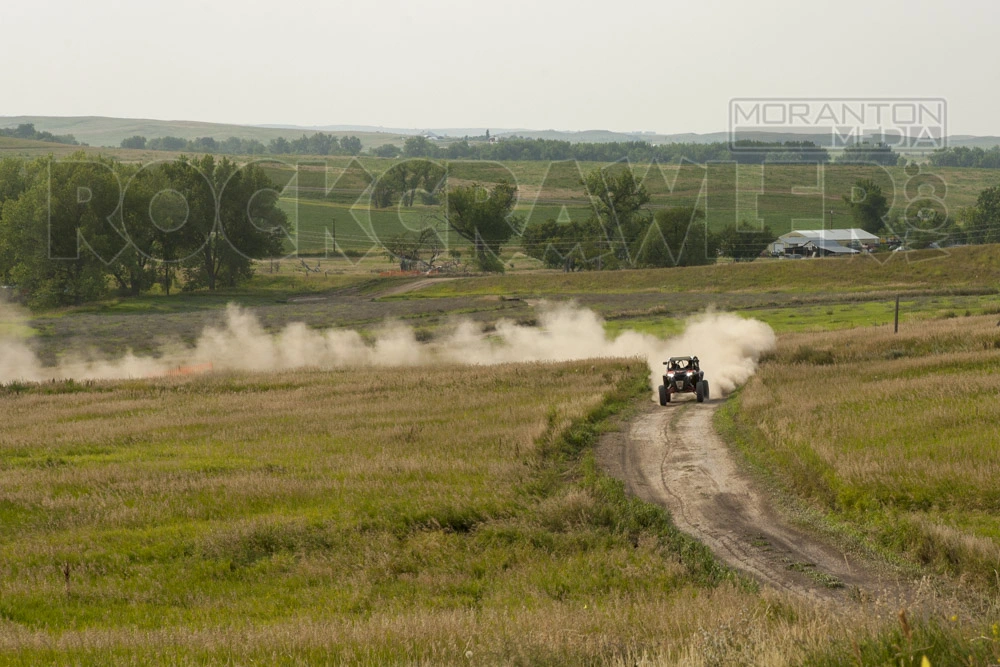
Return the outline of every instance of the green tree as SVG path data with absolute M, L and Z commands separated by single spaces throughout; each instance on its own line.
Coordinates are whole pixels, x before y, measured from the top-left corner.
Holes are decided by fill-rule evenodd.
M 876 143 L 862 142 L 854 145 L 845 147 L 841 154 L 835 161 L 839 163 L 879 164 L 885 166 L 896 166 L 899 162 L 899 155 L 893 151 L 891 146 L 884 143 Z
M 9 264 L 4 274 L 26 294 L 29 305 L 40 307 L 77 304 L 102 297 L 107 291 L 108 266 L 128 244 L 111 222 L 120 205 L 120 188 L 111 162 L 105 159 L 92 159 L 78 152 L 62 162 L 46 157 L 29 166 L 27 186 L 19 196 L 4 203 L 0 232 L 3 236 L 4 261 Z
M 145 149 L 147 144 L 147 138 L 141 135 L 134 135 L 134 136 L 123 139 L 120 144 L 121 148 L 128 149 Z
M 982 191 L 977 198 L 976 203 L 971 212 L 970 219 L 967 225 L 968 240 L 972 243 L 1000 243 L 1000 186 L 995 186 Z
M 894 227 L 894 231 L 902 240 L 905 246 L 912 249 L 923 249 L 935 245 L 939 247 L 948 243 L 960 242 L 964 240 L 965 234 L 952 218 L 948 216 L 942 203 L 929 199 L 923 199 L 912 202 L 907 208 L 905 218 L 900 220 Z
M 340 146 L 343 151 L 344 152 L 349 155 L 359 155 L 362 150 L 362 142 L 357 136 L 342 136 L 340 139 Z
M 494 272 L 504 272 L 503 264 L 499 259 L 502 247 L 515 233 L 521 233 L 524 221 L 513 213 L 517 200 L 517 187 L 505 180 L 500 180 L 491 191 L 479 184 L 458 187 L 448 193 L 446 208 L 446 219 L 449 226 L 461 237 L 473 244 L 474 258 L 480 270 Z
M 288 141 L 283 137 L 278 137 L 271 140 L 268 145 L 268 151 L 273 154 L 287 154 L 291 152 L 291 147 Z
M 400 148 L 393 144 L 384 144 L 380 146 L 370 149 L 372 155 L 376 157 L 387 158 L 395 158 L 399 156 L 401 152 Z
M 267 152 L 267 148 L 263 143 L 256 139 L 250 139 L 243 142 L 243 148 L 245 153 L 249 155 L 261 155 Z
M 385 208 L 397 201 L 407 207 L 413 206 L 417 194 L 422 193 L 425 199 L 433 201 L 444 184 L 446 171 L 443 166 L 433 161 L 420 159 L 410 159 L 396 163 L 379 177 L 373 190 L 372 201 L 377 208 Z
M 718 238 L 708 232 L 704 212 L 693 207 L 676 207 L 658 210 L 644 236 L 636 242 L 634 253 L 636 267 L 651 267 L 692 266 L 715 263 L 718 249 Z
M 435 157 L 437 153 L 437 147 L 424 137 L 417 134 L 406 139 L 403 149 L 403 156 L 408 157 Z
M 853 185 L 851 196 L 845 195 L 843 199 L 850 209 L 855 226 L 873 234 L 879 234 L 885 225 L 885 217 L 889 210 L 888 202 L 879 185 L 871 179 L 860 179 Z
M 221 236 L 227 241 L 221 251 L 219 278 L 224 286 L 232 287 L 252 277 L 254 264 L 252 260 L 283 255 L 284 243 L 289 240 L 286 213 L 278 206 L 280 193 L 260 164 L 250 163 L 237 168 L 218 194 L 218 206 Z
M 555 219 L 549 219 L 544 222 L 526 227 L 521 235 L 521 244 L 525 254 L 541 261 L 547 268 L 560 268 L 568 272 L 584 269 L 606 268 L 599 259 L 605 244 L 601 243 L 604 239 L 602 230 L 595 219 L 583 223 L 574 221 L 560 225 Z
M 147 147 L 151 150 L 174 151 L 184 151 L 187 147 L 187 141 L 181 138 L 172 136 L 166 136 L 164 137 L 158 137 L 148 140 Z
M 729 224 L 719 235 L 718 239 L 720 255 L 732 258 L 735 261 L 752 261 L 761 255 L 770 243 L 775 240 L 776 236 L 769 227 L 757 228 L 742 222 L 738 226 Z
M 116 164 L 116 173 L 124 188 L 119 213 L 114 220 L 119 232 L 129 243 L 107 267 L 122 293 L 129 296 L 137 296 L 152 286 L 156 279 L 154 255 L 145 250 L 154 242 L 156 228 L 149 219 L 151 210 L 156 200 L 157 184 L 154 179 L 156 172 L 131 165 Z
M 646 206 L 651 201 L 648 191 L 629 167 L 616 173 L 610 170 L 596 170 L 585 176 L 583 185 L 594 200 L 600 233 L 604 236 L 607 251 L 617 262 L 600 261 L 601 268 L 613 268 L 617 263 L 634 264 L 633 248 L 649 227 L 652 217 Z
M 192 162 L 180 160 L 171 175 L 172 188 L 184 195 L 189 211 L 188 221 L 177 237 L 187 254 L 185 261 L 185 289 L 204 287 L 214 291 L 218 286 L 234 286 L 253 275 L 253 259 L 280 254 L 285 237 L 287 222 L 284 214 L 277 206 L 279 194 L 260 166 L 253 163 L 240 167 L 227 158 L 217 161 L 210 154 Z
M 24 139 L 34 139 L 37 134 L 35 127 L 33 123 L 21 123 L 12 132 L 11 136 Z
M 13 202 L 17 200 L 28 186 L 30 177 L 28 172 L 27 165 L 23 160 L 15 158 L 1 158 L 0 163 L 0 283 L 6 284 L 11 282 L 10 271 L 13 265 L 14 259 L 13 236 L 7 232 L 7 228 L 3 222 L 3 209 L 6 202 Z

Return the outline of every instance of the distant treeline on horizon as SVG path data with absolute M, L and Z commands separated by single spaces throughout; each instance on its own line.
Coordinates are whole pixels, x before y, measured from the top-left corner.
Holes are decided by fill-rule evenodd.
M 929 159 L 932 166 L 957 167 L 966 167 L 992 169 L 1000 169 L 1000 145 L 987 149 L 976 147 L 958 147 L 942 149 L 934 152 Z
M 490 141 L 488 136 L 461 139 L 444 143 L 418 135 L 407 138 L 402 147 L 389 143 L 368 149 L 367 155 L 385 158 L 433 158 L 458 160 L 531 161 L 576 160 L 598 162 L 630 161 L 648 163 L 677 163 L 683 160 L 699 163 L 714 161 L 734 161 L 741 164 L 788 163 L 867 162 L 895 166 L 901 158 L 890 146 L 865 143 L 846 148 L 834 161 L 826 149 L 808 141 L 767 142 L 740 140 L 731 145 L 726 142 L 706 143 L 677 143 L 654 145 L 644 141 L 577 143 L 561 140 L 506 137 Z M 289 141 L 281 136 L 265 144 L 258 140 L 232 137 L 219 141 L 209 136 L 190 140 L 169 136 L 150 139 L 137 135 L 121 141 L 121 148 L 180 152 L 184 151 L 238 155 L 362 155 L 362 142 L 355 136 L 335 136 L 319 132 Z
M 563 140 L 525 138 L 516 136 L 490 140 L 489 135 L 462 138 L 456 141 L 439 141 L 418 135 L 407 138 L 402 147 L 389 143 L 370 148 L 365 154 L 385 158 L 433 158 L 457 160 L 532 161 L 574 160 L 596 162 L 628 161 L 646 163 L 662 163 L 732 161 L 743 164 L 777 163 L 781 164 L 872 163 L 891 166 L 906 160 L 886 145 L 864 143 L 845 148 L 834 159 L 826 149 L 809 141 L 766 142 L 740 139 L 731 145 L 727 142 L 651 144 L 643 141 L 575 143 Z M 317 132 L 296 139 L 274 138 L 266 144 L 258 140 L 232 136 L 221 141 L 211 137 L 189 139 L 172 136 L 150 138 L 137 135 L 122 140 L 120 147 L 128 149 L 237 155 L 362 155 L 362 141 L 356 136 L 338 136 Z M 932 166 L 1000 168 L 1000 145 L 989 149 L 960 147 L 941 149 L 929 157 Z M 33 123 L 24 123 L 12 128 L 0 128 L 0 136 L 55 143 L 87 146 L 71 134 L 59 135 L 37 130 Z
M 73 134 L 61 135 L 55 135 L 46 131 L 37 131 L 33 123 L 24 123 L 12 128 L 0 128 L 0 136 L 31 140 L 72 145 L 87 145 L 77 141 Z

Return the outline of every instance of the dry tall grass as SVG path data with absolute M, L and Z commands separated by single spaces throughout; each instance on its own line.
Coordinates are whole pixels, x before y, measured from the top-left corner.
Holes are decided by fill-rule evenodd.
M 690 561 L 697 548 L 671 533 L 662 512 L 625 497 L 620 485 L 597 474 L 589 454 L 579 458 L 559 434 L 615 391 L 646 395 L 644 363 L 587 362 L 466 368 L 348 370 L 81 384 L 11 385 L 0 391 L 0 663 L 96 664 L 305 664 L 346 662 L 452 664 L 792 664 L 851 655 L 852 639 L 878 646 L 896 611 L 876 602 L 864 614 L 846 617 L 750 589 L 744 582 Z M 917 638 L 899 651 L 921 648 Z
M 824 509 L 858 522 L 879 543 L 946 572 L 964 575 L 983 585 L 996 585 L 995 571 L 1000 561 L 1000 485 L 1000 401 L 1000 332 L 995 315 L 921 322 L 893 335 L 891 327 L 861 328 L 836 332 L 783 336 L 776 352 L 739 396 L 740 418 L 755 428 L 762 438 L 746 451 L 765 464 L 790 488 L 814 500 Z

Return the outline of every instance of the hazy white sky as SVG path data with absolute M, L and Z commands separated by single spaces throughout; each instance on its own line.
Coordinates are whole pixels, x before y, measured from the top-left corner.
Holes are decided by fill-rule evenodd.
M 359 124 L 404 127 L 466 127 L 643 130 L 671 133 L 725 131 L 730 97 L 944 97 L 948 100 L 949 132 L 955 134 L 1000 134 L 1000 60 L 996 53 L 1000 3 L 995 0 L 739 0 L 579 2 L 567 0 L 479 3 L 450 0 L 345 2 L 170 1 L 38 0 L 3 5 L 0 44 L 0 115 L 97 115 L 242 123 Z

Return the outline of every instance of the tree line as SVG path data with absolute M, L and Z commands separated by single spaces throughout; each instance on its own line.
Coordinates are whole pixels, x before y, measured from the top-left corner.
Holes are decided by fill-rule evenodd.
M 709 231 L 704 211 L 693 207 L 671 207 L 652 212 L 649 208 L 650 194 L 630 168 L 614 175 L 598 169 L 585 176 L 583 184 L 595 200 L 595 213 L 585 221 L 560 224 L 554 219 L 526 228 L 521 237 L 521 244 L 526 254 L 540 260 L 548 267 L 567 270 L 603 270 L 628 268 L 691 266 L 715 263 L 720 254 L 738 261 L 754 260 L 776 236 L 768 227 L 756 228 L 745 224 L 728 226 L 720 233 Z
M 516 161 L 552 161 L 571 160 L 601 162 L 679 163 L 684 160 L 701 164 L 713 161 L 733 161 L 744 164 L 784 163 L 826 164 L 834 160 L 828 150 L 809 141 L 768 142 L 743 140 L 734 142 L 653 144 L 643 141 L 575 143 L 563 140 L 508 137 L 492 143 L 466 138 L 456 141 L 439 142 L 420 135 L 407 137 L 402 147 L 390 142 L 370 148 L 363 154 L 388 159 L 400 157 L 463 160 Z M 122 148 L 237 155 L 363 155 L 361 140 L 355 136 L 336 136 L 318 132 L 291 140 L 279 137 L 265 143 L 255 139 L 246 139 L 233 136 L 223 140 L 201 137 L 189 140 L 171 136 L 148 139 L 141 135 L 125 138 L 120 144 Z M 836 157 L 837 162 L 865 162 L 894 166 L 901 158 L 889 146 L 860 144 L 847 148 Z
M 59 135 L 55 135 L 47 131 L 37 131 L 33 123 L 22 123 L 13 128 L 0 128 L 0 136 L 62 144 L 77 145 L 87 145 L 77 141 L 73 134 Z
M 974 205 L 961 208 L 953 216 L 948 210 L 943 200 L 929 196 L 920 196 L 909 202 L 901 210 L 890 216 L 890 203 L 879 184 L 869 178 L 855 181 L 851 195 L 844 195 L 843 199 L 848 206 L 855 226 L 878 236 L 894 238 L 907 248 L 916 249 L 954 245 L 1000 243 L 1000 186 L 990 187 L 980 192 Z M 929 179 L 940 178 L 930 175 Z
M 846 164 L 876 164 L 884 166 L 901 166 L 906 164 L 905 158 L 896 153 L 889 144 L 862 142 L 846 147 L 838 156 L 836 162 Z
M 291 140 L 280 137 L 271 140 L 266 144 L 256 139 L 248 139 L 232 136 L 220 141 L 210 137 L 200 137 L 189 140 L 173 136 L 158 137 L 149 139 L 141 135 L 135 135 L 122 140 L 120 147 L 130 149 L 182 152 L 191 152 L 230 155 L 287 155 L 291 154 L 310 155 L 359 155 L 362 151 L 362 142 L 357 136 L 344 136 L 340 137 L 320 132 L 309 135 L 303 134 L 300 138 Z
M 396 164 L 382 175 L 373 187 L 371 203 L 374 207 L 413 206 L 418 196 L 424 205 L 438 205 L 439 214 L 430 216 L 449 227 L 472 245 L 474 265 L 481 271 L 504 272 L 499 253 L 505 245 L 515 241 L 528 256 L 541 260 L 546 267 L 568 270 L 605 270 L 627 268 L 685 266 L 714 263 L 720 254 L 741 261 L 756 259 L 776 236 L 769 228 L 755 228 L 746 224 L 730 226 L 719 233 L 709 231 L 703 210 L 689 207 L 676 207 L 653 212 L 649 207 L 651 195 L 629 167 L 616 174 L 599 169 L 589 173 L 581 183 L 595 201 L 594 213 L 586 221 L 561 224 L 554 219 L 526 227 L 524 218 L 513 213 L 517 203 L 517 187 L 504 180 L 490 188 L 477 184 L 446 190 L 447 174 L 441 164 L 425 159 L 411 159 Z M 419 234 L 402 234 L 385 242 L 386 253 L 400 261 L 401 267 L 433 264 L 432 260 L 445 254 L 436 237 L 425 230 Z
M 235 286 L 253 275 L 253 259 L 280 254 L 287 236 L 287 220 L 277 205 L 279 193 L 257 164 L 238 165 L 226 158 L 205 157 L 134 165 L 77 153 L 67 159 L 41 158 L 29 162 L 10 158 L 0 160 L 0 283 L 13 287 L 31 307 L 72 305 L 103 298 L 114 290 L 125 295 L 137 295 L 157 284 L 168 294 L 179 280 L 184 290 Z
M 940 149 L 930 155 L 929 160 L 932 166 L 941 167 L 962 167 L 996 169 L 1000 169 L 1000 145 L 987 149 L 976 147 L 959 147 Z
M 760 164 L 766 162 L 815 163 L 828 163 L 831 157 L 827 151 L 811 142 L 761 142 L 741 140 L 730 146 L 727 142 L 653 144 L 643 141 L 611 142 L 584 142 L 576 143 L 560 140 L 507 137 L 493 143 L 477 143 L 464 139 L 448 143 L 440 143 L 421 136 L 413 136 L 406 139 L 402 148 L 389 143 L 371 150 L 371 154 L 380 157 L 406 157 L 503 161 L 551 161 L 570 160 L 604 162 L 629 161 L 647 163 L 677 163 L 683 160 L 699 163 L 714 161 L 735 161 L 747 164 Z

